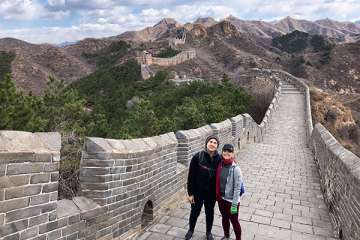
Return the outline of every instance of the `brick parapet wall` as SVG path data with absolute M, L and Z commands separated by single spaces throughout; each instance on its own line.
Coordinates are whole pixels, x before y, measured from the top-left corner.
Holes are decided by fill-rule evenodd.
M 312 134 L 312 143 L 314 147 L 315 157 L 321 178 L 321 184 L 324 195 L 324 198 L 328 206 L 333 224 L 338 234 L 342 236 L 342 239 L 351 240 L 360 239 L 360 167 L 360 158 L 342 146 L 331 134 L 326 128 L 319 123 L 317 123 Z
M 49 221 L 56 219 L 56 215 L 58 188 L 58 173 L 60 157 L 60 134 L 56 133 L 33 133 L 14 131 L 0 131 L 0 239 L 28 239 L 37 235 Z
M 183 51 L 172 57 L 166 58 L 153 57 L 150 53 L 141 53 L 139 57 L 137 58 L 140 65 L 141 64 L 151 65 L 168 66 L 173 66 L 184 62 L 195 58 L 196 56 L 196 51 L 194 50 L 183 50 Z
M 259 126 L 248 114 L 239 115 L 219 123 L 215 123 L 198 128 L 170 133 L 148 138 L 125 140 L 106 139 L 89 137 L 85 141 L 80 171 L 82 195 L 81 199 L 66 200 L 56 201 L 57 195 L 57 180 L 59 164 L 60 138 L 59 134 L 39 134 L 23 133 L 19 135 L 36 137 L 37 140 L 28 141 L 5 132 L 1 131 L 0 140 L 4 143 L 0 147 L 0 176 L 4 177 L 9 168 L 5 155 L 1 155 L 4 146 L 8 145 L 8 148 L 21 142 L 31 142 L 40 148 L 51 152 L 51 159 L 42 151 L 38 151 L 34 159 L 51 162 L 40 162 L 45 170 L 45 164 L 53 164 L 50 172 L 52 183 L 41 183 L 41 189 L 49 189 L 48 184 L 52 186 L 49 201 L 49 205 L 45 204 L 41 205 L 40 212 L 31 212 L 24 211 L 23 222 L 11 218 L 15 209 L 5 209 L 6 204 L 6 192 L 14 186 L 7 185 L 0 188 L 0 208 L 4 208 L 0 215 L 0 239 L 40 239 L 82 239 L 86 240 L 97 239 L 111 239 L 119 237 L 131 230 L 140 227 L 144 207 L 147 202 L 151 201 L 155 215 L 161 204 L 186 185 L 187 167 L 190 160 L 195 153 L 205 148 L 205 138 L 211 134 L 215 134 L 219 136 L 222 145 L 229 142 L 239 147 L 238 143 L 249 144 L 255 141 L 261 141 L 273 113 L 277 107 L 280 96 L 280 87 L 278 86 L 271 107 Z M 36 169 L 38 162 L 30 162 L 24 158 L 29 164 L 28 169 Z M 49 193 L 41 191 L 39 198 Z M 27 146 L 34 152 L 35 147 Z M 252 138 L 247 139 L 247 131 Z M 19 162 L 22 157 L 17 156 Z
M 213 134 L 213 131 L 209 124 L 205 126 L 196 129 L 186 130 L 181 130 L 176 132 L 176 136 L 178 140 L 177 156 L 180 163 L 182 163 L 187 166 L 189 163 L 193 155 L 198 152 L 204 149 L 205 149 L 205 141 L 207 137 Z

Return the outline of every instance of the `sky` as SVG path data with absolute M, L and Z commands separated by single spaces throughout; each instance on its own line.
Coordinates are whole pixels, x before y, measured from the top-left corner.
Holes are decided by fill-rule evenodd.
M 56 44 L 66 42 L 72 42 L 90 37 L 98 38 L 117 35 L 125 31 L 138 30 L 148 26 L 152 26 L 165 17 L 175 18 L 180 23 L 192 22 L 199 17 L 212 17 L 219 20 L 231 15 L 247 20 L 258 20 L 273 21 L 289 16 L 300 19 L 314 20 L 328 18 L 340 21 L 360 21 L 360 0 L 238 0 L 217 1 L 207 0 L 196 0 L 192 1 L 184 0 L 0 0 L 0 38 L 11 37 L 34 43 L 51 43 Z

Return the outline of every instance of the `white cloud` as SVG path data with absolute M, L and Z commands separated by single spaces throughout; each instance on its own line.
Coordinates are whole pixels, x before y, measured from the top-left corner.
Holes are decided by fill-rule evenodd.
M 37 27 L 26 29 L 0 30 L 0 37 L 14 37 L 37 43 L 42 42 L 48 42 L 55 43 L 78 40 L 87 37 L 101 37 L 115 35 L 128 30 L 136 30 L 153 25 L 165 17 L 171 17 L 182 23 L 191 22 L 197 18 L 210 16 L 218 20 L 222 19 L 229 15 L 233 15 L 243 19 L 253 19 L 272 20 L 290 16 L 302 19 L 314 20 L 327 17 L 337 20 L 359 20 L 360 0 L 254 0 L 250 1 L 228 0 L 196 0 L 192 1 L 186 0 L 70 0 L 47 0 L 46 4 L 40 4 L 40 0 L 0 0 L 0 19 L 15 20 L 30 20 L 40 18 L 63 18 L 73 13 L 72 16 L 79 16 L 70 27 L 47 28 Z
M 87 24 L 82 24 L 75 26 L 59 28 L 60 27 L 29 28 L 18 29 L 14 30 L 0 30 L 0 38 L 11 37 L 21 39 L 33 43 L 51 43 L 55 44 L 63 42 L 68 41 L 70 42 L 92 37 L 96 38 L 116 35 L 129 29 L 123 28 L 119 25 L 113 24 L 102 24 L 91 23 Z
M 52 18 L 59 19 L 65 17 L 70 13 L 67 11 L 57 11 L 53 12 L 49 11 L 41 4 L 36 0 L 3 0 L 0 4 L 0 18 L 7 20 L 31 20 L 41 18 Z
M 65 4 L 65 0 L 48 0 L 47 3 L 48 1 L 48 5 L 53 6 L 64 6 Z

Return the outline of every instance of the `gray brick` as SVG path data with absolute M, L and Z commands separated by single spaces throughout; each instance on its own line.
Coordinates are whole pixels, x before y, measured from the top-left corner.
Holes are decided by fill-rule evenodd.
M 22 230 L 26 229 L 28 226 L 28 221 L 26 220 L 22 220 L 20 221 L 15 222 L 7 224 L 6 224 L 0 227 L 0 238 L 8 235 L 13 234 Z
M 1 152 L 0 155 L 1 162 L 4 163 L 8 164 L 10 163 L 29 162 L 33 162 L 34 160 L 34 153 L 32 152 Z
M 29 228 L 22 232 L 21 232 L 20 236 L 20 240 L 23 240 L 31 238 L 36 236 L 38 232 L 38 227 L 32 227 L 34 228 Z
M 0 207 L 0 213 L 5 213 L 13 210 L 22 208 L 27 207 L 29 203 L 29 199 L 27 198 L 18 198 L 20 199 L 15 199 L 4 201 L 1 202 Z
M 57 218 L 57 214 L 54 210 L 53 212 L 49 212 L 49 216 L 48 217 L 49 221 L 55 221 Z
M 39 233 L 41 234 L 50 232 L 56 229 L 59 229 L 67 225 L 67 219 L 65 218 L 59 220 L 47 223 L 39 226 Z
M 52 232 L 47 233 L 47 240 L 54 240 L 60 238 L 62 236 L 61 233 L 61 229 L 57 229 L 59 230 L 50 231 Z
M 54 183 L 44 184 L 42 189 L 42 193 L 48 193 L 58 191 L 58 182 Z
M 0 188 L 7 188 L 19 186 L 25 185 L 29 184 L 29 180 L 30 176 L 26 175 L 21 175 L 19 176 L 6 176 L 0 177 Z
M 6 170 L 6 166 L 8 166 L 2 163 L 0 165 L 0 177 L 5 176 Z
M 46 183 L 50 181 L 50 174 L 48 173 L 44 173 L 40 174 L 35 174 L 31 176 L 30 183 L 33 184 L 42 183 Z
M 55 202 L 51 202 L 43 205 L 40 205 L 41 209 L 41 213 L 45 213 L 50 212 L 56 209 L 57 207 L 57 203 Z
M 30 218 L 29 219 L 29 227 L 30 227 L 34 226 L 39 225 L 48 221 L 49 221 L 49 219 L 48 214 L 44 214 Z
M 40 193 L 41 191 L 42 186 L 40 185 L 31 185 L 27 186 L 19 187 L 7 189 L 5 191 L 5 198 L 6 200 L 10 199 L 23 197 L 35 195 Z
M 42 172 L 44 168 L 44 164 L 42 163 L 21 163 L 17 164 L 9 164 L 7 168 L 7 175 L 14 175 L 25 174 L 34 173 L 38 173 Z
M 20 233 L 15 233 L 17 234 L 13 234 L 5 237 L 1 240 L 19 240 L 20 235 L 18 234 Z
M 58 200 L 58 192 L 51 192 L 50 195 L 50 201 L 54 201 Z
M 7 222 L 11 222 L 14 221 L 31 217 L 38 215 L 40 215 L 41 211 L 40 207 L 36 206 L 37 207 L 29 207 L 16 210 L 9 212 L 6 215 L 6 220 Z
M 5 197 L 5 189 L 0 189 L 0 201 L 4 201 Z
M 4 225 L 5 223 L 5 214 L 4 213 L 0 213 L 0 226 Z
M 30 197 L 30 201 L 29 205 L 36 205 L 43 204 L 49 202 L 50 195 L 48 194 L 42 194 L 38 195 Z
M 83 222 L 79 222 L 74 224 L 70 226 L 68 226 L 62 229 L 62 234 L 63 236 L 67 236 L 80 231 L 85 227 L 85 222 L 81 221 Z M 110 230 L 111 232 L 111 229 Z
M 51 182 L 58 182 L 59 180 L 59 173 L 51 173 Z
M 31 239 L 32 240 L 46 240 L 46 235 L 42 235 Z
M 69 221 L 68 219 L 70 225 L 75 223 L 80 222 L 80 214 L 75 214 L 77 215 L 71 216 L 69 217 Z
M 74 233 L 66 237 L 66 240 L 77 240 L 79 238 L 79 234 L 78 233 Z
M 53 157 L 51 153 L 36 153 L 35 156 L 34 161 L 37 162 L 51 162 Z
M 48 163 L 44 164 L 44 172 L 58 172 L 59 170 L 59 162 L 55 162 L 57 163 Z

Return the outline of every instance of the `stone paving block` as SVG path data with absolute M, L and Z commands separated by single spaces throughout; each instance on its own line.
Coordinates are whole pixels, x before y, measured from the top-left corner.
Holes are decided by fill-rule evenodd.
M 265 210 L 255 210 L 255 213 L 253 214 L 261 216 L 270 217 L 270 219 L 273 215 L 273 212 Z
M 313 234 L 313 228 L 312 226 L 298 223 L 291 223 L 291 228 L 292 230 L 300 232 L 305 233 Z
M 246 221 L 250 221 L 252 215 L 248 213 L 242 213 L 240 214 L 239 215 L 239 219 Z
M 302 216 L 302 214 L 300 210 L 285 208 L 284 207 L 283 213 L 286 214 L 296 216 Z
M 286 229 L 290 229 L 291 222 L 290 221 L 275 219 L 276 218 L 272 219 L 271 220 L 271 225 L 282 228 Z
M 310 218 L 295 216 L 293 216 L 293 220 L 294 222 L 308 225 L 312 225 L 312 219 Z
M 160 233 L 166 233 L 171 227 L 170 225 L 162 224 L 155 224 L 155 225 L 151 227 L 150 231 Z
M 180 218 L 175 217 L 171 217 L 166 221 L 166 225 L 170 225 L 176 227 L 185 228 L 188 224 L 188 220 L 187 220 Z
M 197 232 L 201 232 L 205 233 L 206 231 L 206 224 L 201 222 L 197 222 L 196 226 L 195 227 L 195 231 Z
M 145 239 L 148 240 L 172 240 L 175 238 L 172 236 L 158 233 L 152 233 Z
M 187 230 L 183 228 L 173 227 L 171 227 L 169 231 L 168 229 L 167 235 L 173 236 L 176 237 L 183 239 L 187 232 Z
M 277 213 L 281 213 L 283 212 L 283 208 L 274 206 L 266 206 L 265 210 L 267 210 L 273 212 L 274 214 Z
M 292 221 L 293 217 L 294 216 L 286 214 L 280 213 L 274 213 L 274 214 L 273 218 L 281 220 Z
M 332 232 L 332 228 L 321 228 L 314 226 L 313 229 L 314 229 L 314 233 L 315 235 L 319 235 L 327 237 L 334 237 L 334 234 Z
M 251 221 L 254 222 L 266 224 L 270 224 L 270 222 L 271 218 L 267 217 L 260 216 L 256 215 L 252 215 L 251 217 Z
M 145 240 L 153 233 L 151 232 L 146 232 L 140 235 L 140 236 L 135 239 L 139 240 Z
M 171 216 L 162 216 L 159 221 L 159 223 L 161 223 L 165 224 L 166 222 L 170 217 Z

